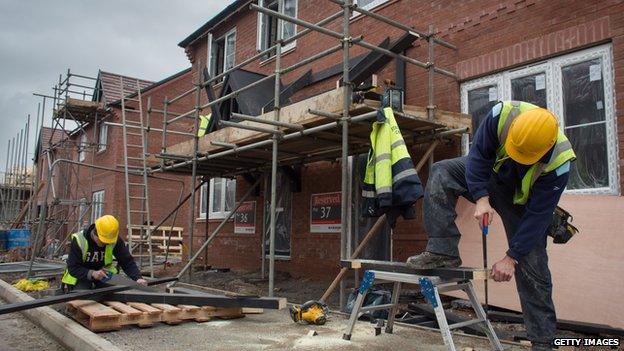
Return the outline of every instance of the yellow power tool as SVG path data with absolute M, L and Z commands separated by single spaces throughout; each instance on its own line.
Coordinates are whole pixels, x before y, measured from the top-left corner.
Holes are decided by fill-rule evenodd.
M 300 306 L 292 306 L 290 309 L 290 314 L 293 321 L 297 323 L 301 323 L 317 325 L 322 325 L 326 323 L 327 319 L 327 315 L 328 309 L 327 305 L 319 301 L 313 300 L 307 302 Z

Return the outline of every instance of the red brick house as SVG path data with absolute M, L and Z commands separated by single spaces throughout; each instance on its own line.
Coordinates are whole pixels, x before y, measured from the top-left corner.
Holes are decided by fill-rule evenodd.
M 357 0 L 358 5 L 423 31 L 431 24 L 441 38 L 457 45 L 458 50 L 436 49 L 435 66 L 454 70 L 458 76 L 457 81 L 440 76 L 435 77 L 435 105 L 440 109 L 472 114 L 475 126 L 494 101 L 514 99 L 532 102 L 552 110 L 559 118 L 578 155 L 562 205 L 572 211 L 582 234 L 566 247 L 550 247 L 556 301 L 561 318 L 600 322 L 622 327 L 621 308 L 612 305 L 624 286 L 611 278 L 624 275 L 622 268 L 621 232 L 624 201 L 621 195 L 624 159 L 619 151 L 624 145 L 624 3 L 617 1 L 598 2 L 529 0 L 507 1 L 453 1 Z M 340 234 L 311 232 L 310 207 L 312 194 L 340 192 L 340 163 L 318 162 L 300 167 L 300 184 L 283 183 L 295 191 L 285 190 L 281 210 L 283 238 L 277 251 L 282 254 L 276 268 L 298 277 L 332 278 L 338 269 Z M 287 37 L 304 29 L 290 23 L 278 28 L 274 20 L 249 9 L 250 0 L 237 0 L 180 43 L 192 64 L 191 76 L 196 77 L 205 66 L 213 76 L 272 45 L 278 29 Z M 208 254 L 210 264 L 245 270 L 258 269 L 262 253 L 262 205 L 267 198 L 256 196 L 255 232 L 235 233 L 233 223 L 229 223 L 209 247 Z M 237 181 L 211 180 L 209 200 L 203 193 L 197 204 L 198 219 L 194 235 L 197 248 L 204 239 L 206 211 L 209 217 L 208 230 L 212 229 L 249 185 L 239 177 Z M 377 248 L 387 244 L 386 257 L 399 262 L 424 249 L 426 238 L 418 217 L 412 220 L 400 220 L 392 233 L 391 243 L 377 243 Z M 376 72 L 381 80 L 388 78 L 404 83 L 406 104 L 427 106 L 427 71 L 411 65 L 404 67 L 393 62 Z M 290 97 L 294 102 L 335 88 L 339 75 L 322 75 L 341 61 L 340 52 L 314 62 L 312 67 L 305 66 L 282 78 L 285 86 L 311 69 L 316 81 Z M 260 4 L 314 24 L 341 10 L 338 6 L 323 0 L 285 0 L 283 9 L 277 9 L 277 1 L 259 0 Z M 313 31 L 283 48 L 282 66 L 290 66 L 339 42 L 325 35 Z M 470 205 L 462 201 L 458 222 L 464 234 L 461 249 L 465 264 L 479 267 L 481 254 L 479 231 L 470 218 Z M 368 42 L 379 43 L 388 37 L 394 40 L 404 32 L 366 16 L 354 15 L 351 20 L 351 32 L 354 36 L 363 34 Z M 513 284 L 497 284 L 492 287 L 490 303 L 510 308 L 519 308 Z M 491 257 L 503 256 L 506 243 L 499 222 L 489 248 Z M 245 70 L 267 75 L 274 71 L 273 57 L 269 56 L 246 66 Z M 403 52 L 408 56 L 426 61 L 427 49 L 419 40 Z M 434 159 L 458 156 L 462 152 L 459 143 L 436 150 Z M 580 287 L 578 278 L 595 277 L 591 287 Z M 351 50 L 352 58 L 367 52 L 362 47 L 354 46 Z M 336 19 L 325 27 L 340 31 L 341 21 Z M 593 299 L 591 303 L 578 305 L 580 297 Z M 421 149 L 411 149 L 414 158 L 423 153 Z M 427 171 L 425 167 L 420 175 L 425 182 Z M 218 92 L 225 82 L 215 86 Z M 603 267 L 598 273 L 591 267 Z

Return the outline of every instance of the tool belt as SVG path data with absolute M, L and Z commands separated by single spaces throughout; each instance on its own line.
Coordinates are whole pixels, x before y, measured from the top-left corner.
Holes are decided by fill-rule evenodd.
M 573 219 L 572 215 L 561 207 L 557 206 L 553 214 L 553 219 L 547 231 L 547 234 L 552 237 L 555 244 L 564 244 L 568 242 L 573 236 L 579 232 L 577 228 L 570 223 Z

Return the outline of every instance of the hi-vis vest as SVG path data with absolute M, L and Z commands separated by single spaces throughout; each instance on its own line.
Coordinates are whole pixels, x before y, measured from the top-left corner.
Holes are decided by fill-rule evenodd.
M 104 263 L 103 269 L 107 271 L 111 272 L 115 274 L 118 272 L 116 268 L 113 263 L 113 249 L 116 244 L 107 244 L 105 248 Z M 71 234 L 72 240 L 76 240 L 76 241 L 82 253 L 82 260 L 85 261 L 86 259 L 89 246 L 88 242 L 83 233 L 83 231 Z M 66 269 L 62 278 L 62 282 L 69 285 L 76 285 L 77 281 L 77 278 L 71 275 L 68 269 Z
M 210 123 L 211 115 L 212 114 L 207 114 L 209 115 L 201 115 L 199 116 L 200 120 L 200 123 L 199 128 L 197 134 L 198 137 L 203 137 L 206 133 Z
M 521 187 L 515 191 L 513 202 L 521 205 L 526 204 L 531 188 L 540 176 L 553 171 L 567 162 L 575 160 L 576 156 L 569 141 L 560 128 L 558 133 L 557 140 L 548 163 L 538 162 L 530 167 L 521 182 Z M 504 102 L 500 114 L 497 130 L 500 145 L 497 151 L 496 160 L 493 169 L 497 174 L 502 165 L 509 157 L 504 147 L 512 122 L 517 116 L 526 111 L 540 107 L 529 103 L 516 101 Z
M 372 205 L 365 205 L 366 212 L 373 212 L 373 208 L 377 209 L 386 207 L 412 204 L 423 195 L 422 186 L 417 174 L 392 110 L 389 106 L 378 112 L 377 120 L 373 124 L 370 136 L 371 147 L 369 151 L 364 180 L 362 187 L 362 195 L 365 201 Z M 364 214 L 374 216 L 379 214 L 369 213 Z

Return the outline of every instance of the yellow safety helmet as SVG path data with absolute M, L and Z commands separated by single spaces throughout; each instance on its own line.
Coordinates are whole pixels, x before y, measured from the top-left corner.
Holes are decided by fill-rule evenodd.
M 114 216 L 110 215 L 105 215 L 95 220 L 95 226 L 98 238 L 102 243 L 107 244 L 112 244 L 116 242 L 118 238 L 119 226 L 119 222 Z
M 537 163 L 556 143 L 559 129 L 556 117 L 548 110 L 541 108 L 536 108 L 524 112 L 519 115 L 513 120 L 507 137 L 505 141 L 504 147 L 508 155 L 515 161 L 521 164 L 530 165 Z

